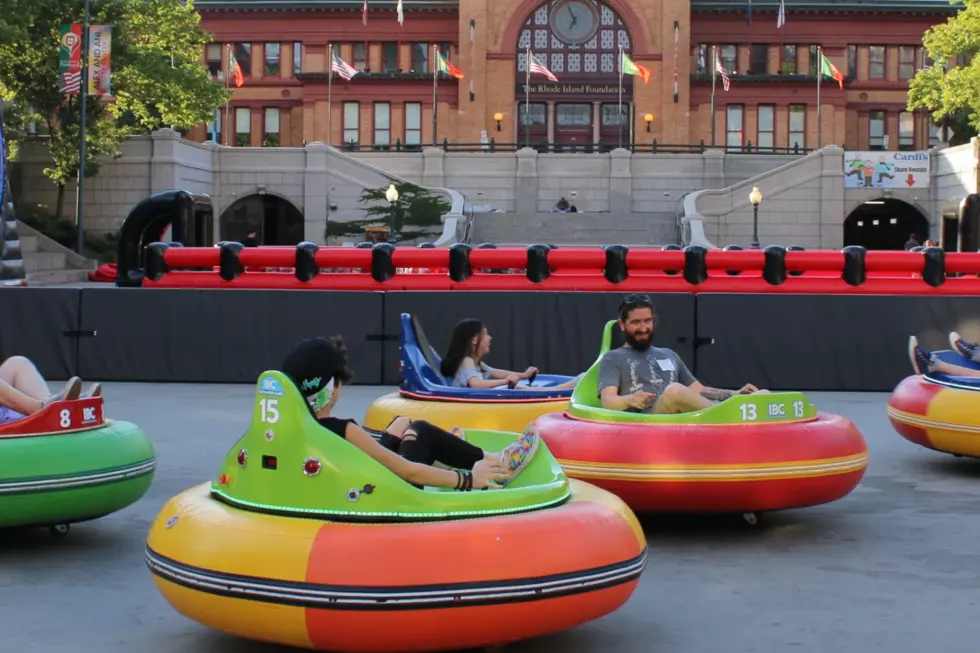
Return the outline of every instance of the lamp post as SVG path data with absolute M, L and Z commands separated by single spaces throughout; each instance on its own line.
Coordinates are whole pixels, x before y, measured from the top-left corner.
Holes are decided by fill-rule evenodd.
M 390 225 L 389 242 L 394 245 L 396 242 L 396 214 L 394 204 L 398 199 L 399 194 L 393 183 L 392 185 L 391 183 L 385 193 L 385 197 L 389 203 L 390 211 Z
M 496 129 L 499 133 L 501 130 L 501 124 L 504 117 L 501 112 L 496 112 L 493 117 L 496 122 Z
M 654 117 L 652 113 L 648 113 L 644 115 L 644 120 L 646 124 L 646 130 L 648 133 L 651 132 L 651 125 Z
M 763 199 L 763 195 L 758 187 L 753 187 L 749 197 L 750 201 L 753 206 L 753 240 L 751 244 L 752 248 L 756 249 L 760 248 L 760 245 L 758 233 L 758 216 L 759 206 Z

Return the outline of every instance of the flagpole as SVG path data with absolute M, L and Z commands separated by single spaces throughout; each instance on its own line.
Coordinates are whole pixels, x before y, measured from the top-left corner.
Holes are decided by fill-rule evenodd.
M 81 84 L 80 82 L 81 105 L 79 160 L 76 203 L 77 253 L 84 256 L 84 233 L 83 229 L 84 209 L 84 184 L 86 165 L 87 100 L 88 82 L 88 67 L 89 45 L 88 39 L 90 26 L 90 0 L 85 0 L 82 39 Z
M 527 49 L 526 74 L 525 95 L 525 112 L 524 116 L 525 128 L 525 147 L 529 147 L 529 110 L 530 68 L 532 55 L 530 45 L 529 45 Z
M 329 59 L 328 64 L 328 124 L 327 145 L 328 147 L 332 146 L 332 89 L 333 67 L 334 59 L 332 43 L 328 43 L 328 55 Z
M 437 129 L 438 123 L 438 88 L 437 83 L 439 71 L 439 66 L 440 60 L 436 58 L 433 74 L 433 145 L 438 146 L 438 133 Z M 433 44 L 433 52 L 439 56 L 438 45 Z
M 623 48 L 620 44 L 619 51 L 619 74 L 618 97 L 619 133 L 619 148 L 623 148 L 623 130 L 622 107 L 623 75 Z
M 716 128 L 715 105 L 716 73 L 717 75 L 717 61 L 716 46 L 712 46 L 711 55 L 712 56 L 710 65 L 712 72 L 712 85 L 710 109 L 711 131 L 711 144 L 713 148 L 716 143 Z
M 821 85 L 823 74 L 823 60 L 822 47 L 818 45 L 817 52 L 818 57 L 817 68 L 817 92 L 816 96 L 817 110 L 818 145 L 818 149 L 822 147 L 822 126 Z
M 225 121 L 222 129 L 225 143 L 226 146 L 230 144 L 230 97 L 226 99 L 225 112 Z M 227 44 L 228 60 L 226 67 L 225 84 L 226 90 L 228 87 L 229 80 L 231 73 L 230 68 L 231 62 L 232 44 Z

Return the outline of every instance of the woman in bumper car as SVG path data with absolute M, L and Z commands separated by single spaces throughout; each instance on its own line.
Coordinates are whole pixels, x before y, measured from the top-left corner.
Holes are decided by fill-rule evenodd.
M 528 432 L 501 452 L 486 452 L 466 441 L 464 432 L 459 428 L 450 433 L 427 422 L 403 416 L 395 418 L 377 440 L 361 428 L 355 420 L 333 417 L 331 413 L 340 397 L 343 385 L 353 380 L 342 339 L 337 336 L 329 339 L 320 337 L 301 341 L 288 353 L 281 371 L 290 378 L 306 399 L 321 426 L 350 442 L 406 481 L 417 486 L 449 487 L 461 490 L 499 488 L 515 478 L 533 458 L 540 441 L 536 432 Z M 439 463 L 451 469 L 435 468 L 434 463 Z
M 46 381 L 31 361 L 23 356 L 12 356 L 0 364 L 0 424 L 10 423 L 39 412 L 51 403 L 76 400 L 83 396 L 87 398 L 101 395 L 102 389 L 99 383 L 94 384 L 82 395 L 82 380 L 77 377 L 70 378 L 59 392 L 52 394 Z
M 519 381 L 529 379 L 539 371 L 536 367 L 530 367 L 522 373 L 489 367 L 483 360 L 489 353 L 492 339 L 483 323 L 476 319 L 466 319 L 459 322 L 455 327 L 448 350 L 441 364 L 441 374 L 448 379 L 453 387 L 467 387 L 485 389 L 510 385 L 514 385 L 517 390 L 531 388 L 518 385 Z M 555 390 L 574 388 L 581 376 L 549 388 Z

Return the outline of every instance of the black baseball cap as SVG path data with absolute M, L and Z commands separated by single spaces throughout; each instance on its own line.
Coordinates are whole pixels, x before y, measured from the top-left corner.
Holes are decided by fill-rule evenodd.
M 303 340 L 295 344 L 286 356 L 281 371 L 291 378 L 304 396 L 309 397 L 321 391 L 332 380 L 347 384 L 354 376 L 349 368 L 345 349 L 342 342 L 339 338 L 328 339 L 324 337 L 318 337 Z

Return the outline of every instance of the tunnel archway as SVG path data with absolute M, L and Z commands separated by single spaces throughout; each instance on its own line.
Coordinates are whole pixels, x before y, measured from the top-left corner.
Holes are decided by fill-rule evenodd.
M 849 214 L 844 222 L 844 246 L 857 245 L 869 250 L 902 250 L 912 234 L 916 235 L 920 244 L 930 237 L 930 229 L 928 220 L 918 208 L 906 202 L 891 198 L 880 198 L 862 203 Z
M 273 194 L 266 193 L 249 195 L 238 199 L 222 212 L 220 219 L 221 240 L 241 242 L 253 231 L 256 235 L 256 239 L 260 245 L 296 245 L 304 240 L 304 217 L 301 211 L 287 199 Z

